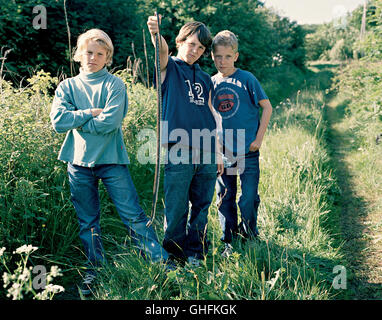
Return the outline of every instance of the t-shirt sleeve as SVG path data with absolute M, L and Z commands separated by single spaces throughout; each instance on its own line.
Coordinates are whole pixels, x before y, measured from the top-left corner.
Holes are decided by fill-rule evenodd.
M 255 76 L 252 76 L 250 81 L 249 84 L 249 92 L 252 102 L 257 106 L 259 102 L 259 101 L 268 99 L 268 97 L 265 92 L 260 83 Z
M 216 111 L 217 109 L 216 103 L 213 102 L 215 102 L 215 98 L 216 90 L 214 82 L 213 77 L 211 77 L 211 101 L 212 105 Z
M 209 86 L 209 91 L 211 94 L 211 99 L 214 97 L 215 91 L 213 83 L 211 78 L 209 78 L 209 84 L 208 82 Z

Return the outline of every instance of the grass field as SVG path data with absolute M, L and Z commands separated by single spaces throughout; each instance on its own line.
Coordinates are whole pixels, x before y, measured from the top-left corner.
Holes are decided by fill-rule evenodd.
M 211 245 L 209 254 L 200 268 L 192 269 L 187 266 L 166 274 L 163 267 L 142 259 L 132 246 L 125 230 L 104 188 L 100 186 L 102 210 L 101 224 L 108 263 L 100 274 L 100 284 L 93 299 L 186 299 L 225 299 L 326 300 L 352 298 L 354 294 L 338 287 L 338 267 L 348 266 L 349 256 L 343 245 L 347 240 L 342 233 L 341 224 L 343 220 L 339 205 L 342 181 L 338 177 L 338 159 L 332 157 L 335 143 L 328 138 L 340 139 L 332 133 L 333 118 L 327 114 L 328 91 L 335 66 L 315 65 L 303 88 L 288 99 L 273 105 L 274 111 L 261 151 L 260 160 L 260 178 L 259 241 L 255 243 L 234 243 L 235 252 L 228 260 L 219 256 L 223 245 L 219 239 L 221 234 L 215 202 L 210 206 L 208 235 Z M 3 111 L 0 115 L 0 231 L 1 247 L 5 248 L 0 257 L 7 267 L 0 265 L 0 271 L 10 273 L 20 267 L 20 255 L 11 253 L 18 247 L 28 243 L 39 248 L 28 256 L 28 266 L 44 265 L 48 270 L 53 266 L 58 266 L 63 274 L 53 280 L 64 287 L 66 292 L 55 295 L 55 299 L 79 299 L 76 284 L 80 282 L 84 257 L 79 239 L 76 216 L 70 201 L 65 164 L 55 160 L 64 137 L 53 132 L 48 118 L 53 89 L 58 81 L 42 72 L 33 78 L 27 87 L 16 89 L 3 81 L 0 102 Z M 130 103 L 130 109 L 123 125 L 131 163 L 129 167 L 143 207 L 150 214 L 154 165 L 137 163 L 135 156 L 142 142 L 137 142 L 137 135 L 142 129 L 153 128 L 155 121 L 155 92 L 139 84 L 132 84 L 129 77 L 123 72 L 118 75 L 127 81 Z M 163 192 L 159 198 L 159 212 L 154 223 L 159 239 L 163 239 Z M 368 165 L 361 180 L 370 181 L 375 171 Z M 9 286 L 0 290 L 0 299 L 6 298 Z M 32 297 L 35 293 L 25 289 L 24 299 Z M 361 167 L 366 158 L 361 153 L 358 160 Z M 376 184 L 370 184 L 369 189 L 375 188 Z M 34 275 L 29 274 L 29 282 Z

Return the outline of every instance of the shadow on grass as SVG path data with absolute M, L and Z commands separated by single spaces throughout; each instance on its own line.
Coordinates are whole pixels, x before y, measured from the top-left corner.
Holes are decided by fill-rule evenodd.
M 366 229 L 364 221 L 367 215 L 367 206 L 366 202 L 363 198 L 358 196 L 356 191 L 352 184 L 352 173 L 346 165 L 346 158 L 349 153 L 356 153 L 359 146 L 357 144 L 352 132 L 348 130 L 337 129 L 336 125 L 342 122 L 346 115 L 348 101 L 344 101 L 335 106 L 327 106 L 324 111 L 324 119 L 328 123 L 329 129 L 326 133 L 326 140 L 331 163 L 338 186 L 338 192 L 333 193 L 335 210 L 331 219 L 333 227 L 337 225 L 339 229 L 339 240 L 343 242 L 342 252 L 346 261 L 343 263 L 347 270 L 348 283 L 347 284 L 347 289 L 344 293 L 343 299 L 356 299 L 365 300 L 382 299 L 382 285 L 371 283 L 367 277 L 365 254 L 367 254 L 368 243 L 364 236 Z M 351 138 L 355 141 L 350 142 Z
M 344 261 L 337 261 L 337 264 L 345 266 L 347 273 L 347 290 L 338 290 L 337 299 L 382 299 L 382 285 L 372 283 L 367 278 L 366 271 L 364 267 L 366 250 L 368 245 L 364 236 L 366 229 L 364 222 L 367 212 L 366 201 L 357 195 L 351 183 L 351 173 L 345 164 L 345 157 L 350 152 L 357 152 L 359 146 L 351 131 L 339 131 L 334 125 L 343 121 L 347 114 L 347 108 L 349 101 L 344 101 L 333 108 L 326 106 L 324 110 L 324 124 L 326 128 L 324 132 L 329 158 L 329 170 L 333 170 L 334 176 L 338 185 L 330 189 L 328 195 L 331 200 L 333 207 L 328 218 L 325 222 L 321 222 L 324 229 L 328 231 L 334 238 L 336 247 L 340 247 Z M 323 63 L 309 65 L 304 89 L 327 90 L 331 88 L 333 77 L 338 64 Z M 308 115 L 300 115 L 293 120 L 310 133 L 314 134 L 316 129 L 310 120 Z M 314 261 L 319 265 L 327 265 L 326 272 L 332 272 L 333 261 L 327 260 L 312 256 L 306 256 L 307 260 Z M 277 121 L 278 126 L 283 127 L 289 118 L 282 109 L 278 116 Z M 326 102 L 333 98 L 333 93 L 326 92 L 325 98 Z M 350 144 L 351 139 L 355 140 Z

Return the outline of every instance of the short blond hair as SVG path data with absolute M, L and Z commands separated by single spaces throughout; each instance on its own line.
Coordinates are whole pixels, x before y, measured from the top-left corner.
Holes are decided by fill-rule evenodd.
M 228 30 L 223 30 L 216 34 L 212 42 L 212 51 L 214 52 L 217 46 L 223 46 L 230 47 L 232 48 L 234 52 L 238 52 L 238 40 L 235 34 L 232 32 Z
M 106 51 L 106 65 L 109 66 L 112 64 L 112 59 L 114 51 L 114 47 L 110 38 L 105 32 L 99 29 L 90 29 L 84 33 L 79 36 L 77 40 L 77 44 L 73 58 L 74 61 L 79 62 L 81 61 L 81 57 L 85 49 L 85 47 L 89 41 L 94 41 L 103 47 Z

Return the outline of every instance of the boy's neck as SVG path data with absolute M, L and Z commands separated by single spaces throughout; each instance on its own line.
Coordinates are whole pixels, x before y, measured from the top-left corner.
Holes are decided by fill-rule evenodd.
M 179 59 L 188 65 L 191 66 L 197 62 L 191 63 L 191 64 L 187 62 L 183 59 L 181 55 L 179 55 L 179 54 L 175 57 Z
M 232 69 L 225 74 L 223 74 L 223 73 L 219 71 L 219 75 L 223 77 L 228 77 L 234 74 L 237 70 L 236 66 L 235 68 L 234 66 L 233 69 Z
M 92 74 L 101 73 L 99 72 L 105 70 L 105 66 L 104 66 L 100 69 L 96 71 L 91 71 L 86 68 L 85 69 L 82 65 L 80 68 L 80 72 L 84 73 L 85 74 Z

